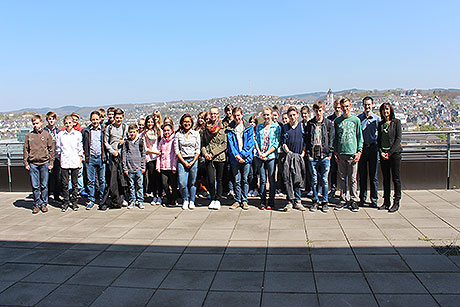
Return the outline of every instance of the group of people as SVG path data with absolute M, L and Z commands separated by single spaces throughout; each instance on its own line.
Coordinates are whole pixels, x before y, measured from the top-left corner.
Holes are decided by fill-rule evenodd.
M 33 130 L 26 135 L 24 146 L 24 164 L 30 175 L 34 200 L 33 213 L 47 212 L 48 196 L 52 194 L 55 202 L 59 203 L 63 211 L 78 210 L 78 195 L 87 196 L 86 209 L 91 210 L 97 203 L 100 210 L 123 207 L 144 209 L 146 199 L 153 205 L 174 206 L 182 199 L 182 210 L 195 209 L 198 191 L 209 199 L 208 209 L 220 210 L 223 196 L 232 197 L 234 201 L 229 209 L 249 209 L 248 196 L 259 196 L 258 209 L 308 210 L 301 202 L 302 188 L 311 199 L 309 210 L 328 212 L 329 198 L 340 192 L 340 199 L 334 210 L 349 209 L 355 213 L 366 204 L 368 178 L 370 183 L 370 206 L 377 208 L 378 192 L 377 170 L 380 159 L 384 190 L 383 203 L 378 209 L 394 212 L 399 209 L 401 194 L 400 170 L 401 154 L 401 123 L 395 116 L 391 104 L 383 103 L 380 107 L 380 117 L 373 112 L 374 100 L 368 96 L 362 100 L 364 112 L 357 116 L 351 115 L 352 105 L 348 98 L 339 98 L 334 103 L 334 113 L 326 118 L 324 101 L 318 101 L 313 104 L 313 117 L 308 106 L 301 107 L 300 113 L 296 107 L 290 106 L 282 115 L 277 107 L 265 107 L 262 113 L 263 123 L 254 116 L 247 121 L 241 108 L 226 105 L 223 119 L 218 108 L 212 106 L 208 112 L 201 112 L 195 122 L 191 114 L 184 114 L 180 119 L 177 130 L 171 117 L 163 118 L 158 110 L 137 123 L 125 124 L 123 110 L 112 107 L 91 112 L 89 126 L 83 129 L 79 124 L 80 116 L 75 113 L 64 117 L 62 130 L 57 127 L 57 116 L 52 111 L 46 114 L 47 124 L 45 128 L 40 114 L 32 117 Z M 275 208 L 275 197 L 280 191 L 285 194 L 287 202 L 280 208 Z M 394 185 L 394 198 L 391 202 L 391 177 Z M 358 173 L 360 190 L 358 195 Z M 282 122 L 278 121 L 281 114 Z

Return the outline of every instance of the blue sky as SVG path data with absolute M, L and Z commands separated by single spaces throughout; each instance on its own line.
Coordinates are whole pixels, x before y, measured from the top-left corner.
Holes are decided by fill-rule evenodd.
M 458 16 L 460 5 L 457 1 L 264 1 L 53 1 L 0 0 L 0 106 L 3 111 L 27 107 L 75 105 L 94 106 L 135 102 L 143 103 L 187 99 L 199 99 L 244 94 L 286 95 L 331 89 L 362 88 L 366 89 L 455 87 L 460 89 L 460 20 Z

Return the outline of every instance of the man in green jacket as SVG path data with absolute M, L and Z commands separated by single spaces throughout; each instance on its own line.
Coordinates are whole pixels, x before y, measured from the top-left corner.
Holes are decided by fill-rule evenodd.
M 343 114 L 334 121 L 335 134 L 334 143 L 334 155 L 338 165 L 339 186 L 341 191 L 340 198 L 340 203 L 334 210 L 341 210 L 347 206 L 347 191 L 350 190 L 350 209 L 354 212 L 360 211 L 358 204 L 359 200 L 357 188 L 357 180 L 358 162 L 361 156 L 363 144 L 363 138 L 360 118 L 351 114 L 351 101 L 347 98 L 340 98 L 340 103 Z M 347 188 L 348 181 L 348 190 Z

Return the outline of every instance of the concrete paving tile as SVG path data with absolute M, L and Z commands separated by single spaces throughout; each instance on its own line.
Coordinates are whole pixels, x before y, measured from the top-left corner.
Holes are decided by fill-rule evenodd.
M 162 229 L 164 229 L 175 219 L 173 218 L 163 217 L 163 219 L 159 218 L 161 217 L 149 217 L 139 222 L 136 226 L 136 228 L 140 227 L 141 228 Z
M 309 243 L 310 251 L 311 254 L 320 255 L 352 255 L 352 250 L 349 245 L 347 241 L 316 241 L 316 240 Z
M 312 255 L 312 261 L 313 267 L 315 272 L 319 272 L 324 271 L 333 272 L 331 271 L 340 272 L 338 271 L 347 272 L 360 271 L 357 261 L 353 255 Z
M 74 250 L 69 250 L 65 251 L 57 257 L 52 260 L 53 264 L 58 264 L 79 265 L 85 265 L 87 264 L 97 257 L 100 253 L 100 251 L 94 251 Z
M 340 225 L 338 221 L 337 221 L 334 216 L 334 219 L 324 219 L 324 215 L 321 215 L 320 218 L 315 219 L 311 219 L 305 220 L 305 226 L 307 230 L 313 228 L 319 228 L 336 229 L 340 229 Z M 273 224 L 273 220 L 272 218 L 272 222 Z
M 289 241 L 293 240 L 295 241 L 302 240 L 306 240 L 307 238 L 306 233 L 304 229 L 296 230 L 289 230 L 271 229 L 269 235 L 269 240 L 282 241 L 287 240 L 285 241 Z
M 402 307 L 409 306 L 420 306 L 433 307 L 438 305 L 434 299 L 430 295 L 412 294 L 384 294 L 386 295 L 381 294 L 377 294 L 376 297 L 378 302 L 380 306 L 385 307 L 394 307 L 398 306 Z
M 295 230 L 304 229 L 305 227 L 304 221 L 299 219 L 300 220 L 287 220 L 277 219 L 273 219 L 270 224 L 270 229 L 284 229 Z
M 233 240 L 267 240 L 268 238 L 268 230 L 259 231 L 255 230 L 235 230 L 232 235 L 230 239 Z
M 59 265 L 53 265 L 49 264 L 43 266 L 22 280 L 27 282 L 46 283 L 62 283 L 66 281 L 70 277 L 80 270 L 82 268 L 81 266 Z
M 131 228 L 127 227 L 100 227 L 99 230 L 93 233 L 92 234 L 93 237 L 108 238 L 120 238 L 128 232 Z
M 315 293 L 315 285 L 313 275 L 313 273 L 309 272 L 265 272 L 264 291 L 271 292 L 284 292 Z
M 315 277 L 318 290 L 319 293 L 371 293 L 371 290 L 366 282 L 362 273 L 335 273 L 315 272 Z
M 294 241 L 294 240 L 285 241 L 273 240 L 269 240 L 268 243 L 268 248 L 267 253 L 270 254 L 291 255 L 295 254 L 300 255 L 304 255 L 309 254 L 310 250 L 309 249 L 308 242 L 305 240 L 298 240 Z
M 226 254 L 261 254 L 265 255 L 267 251 L 268 242 L 266 240 L 262 241 L 252 241 L 230 240 L 228 244 L 227 248 L 225 251 Z
M 365 231 L 368 230 L 377 229 L 376 225 L 374 223 L 371 219 L 338 219 L 340 220 L 340 224 L 345 230 L 352 229 L 361 229 Z
M 17 258 L 21 257 L 26 254 L 31 253 L 29 252 L 33 249 L 16 248 L 0 247 L 0 263 L 11 261 L 11 262 L 15 260 Z
M 415 294 L 421 293 L 423 294 L 428 293 L 421 283 L 417 279 L 413 273 L 366 273 L 366 276 L 373 292 L 382 294 L 383 293 L 388 293 Z
M 117 267 L 127 267 L 133 262 L 135 258 L 139 256 L 139 253 L 125 252 L 103 252 L 91 262 L 90 261 L 89 265 L 94 266 Z
M 145 306 L 153 294 L 155 290 L 151 289 L 121 288 L 122 287 L 109 287 L 97 298 L 91 306 L 93 307 L 102 306 L 100 307 L 111 306 L 118 306 L 122 307 L 127 306 Z
M 420 232 L 413 228 L 411 229 L 382 229 L 382 231 L 385 235 L 390 241 L 415 241 L 424 236 L 420 233 Z
M 113 282 L 112 286 L 122 287 L 143 288 L 157 288 L 169 272 L 168 270 L 148 269 L 144 269 L 128 268 Z
M 317 294 L 289 293 L 270 293 L 264 292 L 262 298 L 262 307 L 268 307 L 289 306 L 293 307 L 298 306 L 319 306 L 318 301 Z
M 416 273 L 416 274 L 431 294 L 460 294 L 460 288 L 458 285 L 460 281 L 460 273 Z
M 214 276 L 215 272 L 209 271 L 190 271 L 172 270 L 165 279 L 160 286 L 161 289 L 191 290 L 208 290 L 210 286 Z
M 18 282 L 4 291 L 0 295 L 0 301 L 2 305 L 29 306 L 35 305 L 42 299 L 60 285 L 52 283 L 38 283 Z
M 403 261 L 399 255 L 357 255 L 358 261 L 364 271 L 369 272 L 406 272 L 410 270 L 407 266 Z
M 386 240 L 384 241 L 350 241 L 350 245 L 352 246 L 353 250 L 356 254 L 366 254 L 370 255 L 379 254 L 396 254 L 396 251 L 390 243 Z
M 211 290 L 230 291 L 261 291 L 262 287 L 263 276 L 263 272 L 226 272 L 218 271 L 211 286 Z
M 325 241 L 338 241 L 345 240 L 344 232 L 340 229 L 315 228 L 313 229 L 308 229 L 308 239 L 314 241 L 318 240 Z
M 33 248 L 41 244 L 43 242 L 39 241 L 23 241 L 25 236 L 21 235 L 14 236 L 12 235 L 1 235 L 0 233 L 0 242 L 2 242 L 2 247 L 19 248 Z M 44 240 L 44 238 L 39 236 L 40 235 L 35 235 L 35 237 L 39 237 L 36 239 Z M 28 240 L 36 240 L 30 236 L 28 236 Z
M 433 249 L 432 244 L 432 242 L 428 241 L 420 240 L 416 240 L 418 241 L 391 241 L 391 243 L 398 252 L 402 255 L 408 255 L 429 254 L 439 254 Z
M 11 263 L 7 263 L 0 266 L 0 280 L 3 281 L 18 281 L 22 279 L 42 266 L 38 264 L 21 264 Z
M 456 230 L 450 227 L 446 227 L 442 228 L 419 228 L 419 229 L 427 238 L 432 239 L 442 239 L 446 240 L 457 241 L 460 237 L 460 233 Z
M 267 255 L 266 271 L 312 271 L 312 267 L 309 255 L 273 255 L 269 254 L 271 255 Z
M 224 254 L 222 261 L 219 267 L 219 270 L 240 271 L 263 271 L 265 267 L 265 255 L 251 255 L 229 254 Z
M 112 243 L 116 241 L 116 239 L 114 238 L 93 238 L 89 237 L 84 239 L 83 239 L 77 244 L 72 245 L 69 249 L 84 250 L 91 250 L 100 251 L 104 250 L 109 247 Z
M 203 223 L 203 221 L 201 219 L 197 220 L 190 220 L 183 218 L 181 219 L 177 219 L 168 225 L 168 229 L 198 229 Z
M 207 229 L 200 229 L 196 234 L 194 238 L 194 240 L 229 240 L 232 234 L 233 230 L 234 229 L 211 229 L 213 230 Z
M 444 221 L 438 218 L 434 219 L 428 218 L 410 218 L 409 220 L 411 224 L 412 224 L 417 228 L 442 228 L 450 226 Z
M 130 267 L 135 268 L 140 268 L 161 269 L 171 269 L 175 264 L 179 258 L 181 254 L 171 253 L 142 253 L 131 265 Z
M 156 239 L 158 240 L 153 241 L 150 246 L 147 247 L 144 252 L 163 253 L 182 253 L 186 248 L 189 244 L 190 240 L 160 240 Z
M 114 219 L 113 220 L 107 223 L 104 227 L 113 227 L 117 228 L 124 227 L 130 228 L 130 229 L 136 226 L 140 221 L 141 220 L 135 219 L 131 219 L 121 218 L 122 217 Z
M 174 267 L 174 269 L 179 270 L 208 270 L 215 271 L 218 267 L 223 255 L 221 254 L 214 255 L 212 254 L 182 254 L 182 255 L 177 262 Z
M 154 241 L 150 239 L 131 239 L 123 237 L 123 238 L 115 240 L 106 250 L 107 251 L 111 251 L 132 252 L 142 252 Z
M 378 229 L 376 228 L 374 229 L 345 229 L 344 231 L 347 238 L 351 241 L 385 241 L 386 239 L 382 232 Z
M 378 307 L 377 303 L 373 295 L 369 294 L 346 294 L 343 293 L 339 294 L 319 294 L 319 299 L 321 306 L 327 307 L 344 306 L 369 306 L 369 307 L 373 306 Z
M 187 307 L 202 306 L 207 293 L 207 291 L 183 290 L 168 290 L 158 289 L 155 293 L 147 305 L 147 307 L 161 307 L 180 306 Z
M 434 297 L 441 306 L 450 307 L 457 307 L 460 301 L 460 295 L 435 295 Z
M 188 229 L 178 229 L 168 228 L 163 231 L 157 238 L 162 240 L 167 239 L 172 239 L 189 240 L 193 238 L 198 229 L 192 229 L 194 230 Z
M 96 286 L 78 285 L 68 285 L 66 284 L 61 286 L 55 290 L 38 304 L 37 306 L 43 307 L 48 306 L 54 306 L 58 307 L 67 306 L 89 306 L 98 296 L 102 294 L 105 287 Z
M 374 219 L 374 221 L 379 228 L 382 229 L 410 229 L 414 227 L 407 221 L 408 220 L 398 218 L 396 219 Z
M 66 282 L 66 284 L 83 285 L 104 286 L 108 286 L 123 272 L 124 268 L 104 267 L 97 267 L 87 266 L 82 269 Z
M 57 257 L 64 252 L 63 250 L 47 249 L 40 249 L 36 248 L 34 249 L 29 251 L 25 254 L 15 259 L 14 262 L 27 263 L 47 263 L 51 261 L 53 259 Z
M 77 238 L 71 237 L 73 238 L 65 237 L 52 237 L 46 241 L 41 243 L 34 248 L 39 249 L 63 250 L 63 251 L 71 248 L 76 244 L 80 243 L 81 238 Z
M 448 256 L 448 258 L 458 266 L 460 267 L 460 255 L 455 255 L 451 256 Z
M 72 226 L 68 228 L 64 231 L 58 232 L 55 233 L 54 236 L 61 237 L 68 237 L 85 238 L 99 230 L 102 226 L 91 226 L 93 227 L 82 226 L 78 225 L 81 223 L 77 223 L 79 224 Z
M 460 269 L 449 259 L 451 258 L 441 255 L 406 255 L 403 257 L 413 272 L 460 272 Z
M 153 240 L 160 234 L 161 230 L 162 229 L 146 228 L 140 228 L 136 227 L 138 228 L 134 228 L 129 231 L 124 235 L 123 234 L 123 238 L 130 239 L 144 239 Z
M 224 292 L 210 291 L 205 301 L 203 306 L 208 307 L 212 306 L 229 307 L 239 306 L 256 307 L 260 307 L 260 299 L 261 295 L 260 293 L 242 292 Z
M 228 244 L 228 240 L 201 240 L 193 239 L 189 244 L 185 250 L 184 253 L 189 254 L 223 254 Z

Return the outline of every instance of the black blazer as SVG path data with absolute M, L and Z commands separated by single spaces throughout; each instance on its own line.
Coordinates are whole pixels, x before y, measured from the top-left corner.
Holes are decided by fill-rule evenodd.
M 85 156 L 85 162 L 89 163 L 90 155 L 91 134 L 91 125 L 82 130 L 83 148 L 83 149 Z M 104 144 L 105 127 L 101 124 L 101 156 L 102 162 L 106 162 L 107 160 L 107 151 Z
M 402 151 L 401 138 L 402 140 L 402 132 L 401 123 L 399 119 L 395 118 L 391 121 L 388 133 L 389 137 L 390 145 L 390 150 L 386 152 L 388 152 L 390 156 L 395 153 L 401 153 Z M 381 145 L 381 140 L 383 132 L 383 127 L 384 121 L 382 120 L 378 125 L 378 136 L 377 140 L 379 151 L 383 152 Z

